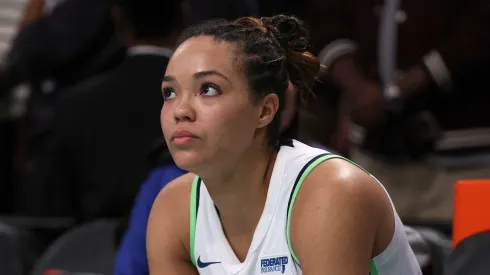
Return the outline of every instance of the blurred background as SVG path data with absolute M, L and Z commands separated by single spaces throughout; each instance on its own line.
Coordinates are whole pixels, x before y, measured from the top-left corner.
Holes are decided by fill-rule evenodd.
M 144 232 L 149 211 L 158 191 L 168 182 L 183 173 L 173 163 L 162 140 L 159 118 L 161 105 L 160 82 L 180 32 L 189 25 L 215 18 L 235 19 L 244 16 L 269 16 L 282 13 L 299 17 L 310 28 L 311 50 L 325 66 L 311 95 L 296 94 L 289 97 L 283 134 L 314 146 L 322 147 L 352 159 L 373 174 L 385 185 L 404 223 L 410 243 L 425 274 L 489 274 L 490 236 L 490 83 L 490 0 L 410 0 L 28 0 L 0 0 L 0 275 L 41 274 L 148 274 L 144 244 Z

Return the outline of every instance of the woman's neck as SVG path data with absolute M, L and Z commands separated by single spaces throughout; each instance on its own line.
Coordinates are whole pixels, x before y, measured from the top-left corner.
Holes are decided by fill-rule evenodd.
M 220 218 L 224 228 L 235 233 L 244 232 L 254 230 L 262 214 L 266 199 L 271 176 L 277 154 L 276 150 L 262 148 L 258 150 L 249 150 L 238 162 L 233 165 L 228 167 L 227 171 L 221 171 L 220 175 L 207 177 L 203 177 L 207 189 L 219 212 Z

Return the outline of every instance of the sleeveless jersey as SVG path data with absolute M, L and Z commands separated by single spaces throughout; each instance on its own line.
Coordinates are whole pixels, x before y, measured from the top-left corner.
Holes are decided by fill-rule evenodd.
M 266 200 L 263 212 L 257 226 L 245 260 L 240 262 L 231 247 L 223 231 L 218 213 L 203 181 L 198 176 L 194 180 L 191 193 L 190 224 L 190 257 L 200 274 L 209 275 L 274 275 L 279 274 L 298 275 L 302 274 L 301 266 L 292 248 L 290 241 L 290 217 L 296 197 L 306 176 L 319 164 L 330 159 L 343 157 L 310 147 L 297 141 L 293 141 L 288 145 L 281 146 L 273 168 Z M 369 269 L 371 275 L 388 275 L 399 274 L 410 275 L 421 274 L 418 263 L 407 241 L 402 222 L 393 207 L 395 215 L 395 230 L 391 242 L 383 252 L 371 260 Z

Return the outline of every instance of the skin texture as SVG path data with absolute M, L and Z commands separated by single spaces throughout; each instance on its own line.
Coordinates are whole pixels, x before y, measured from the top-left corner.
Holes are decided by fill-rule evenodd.
M 169 183 L 159 195 L 155 201 L 149 218 L 147 232 L 147 252 L 150 274 L 179 274 L 186 275 L 199 274 L 190 260 L 189 228 L 190 226 L 189 215 L 189 204 L 191 187 L 191 183 L 194 175 L 187 174 Z
M 293 210 L 291 218 L 291 239 L 293 248 L 302 266 L 302 270 L 304 275 L 325 274 L 339 274 L 343 275 L 368 274 L 370 259 L 379 254 L 388 246 L 392 238 L 394 230 L 394 215 L 388 198 L 384 190 L 374 179 L 358 168 L 343 160 L 335 159 L 323 163 L 318 166 L 308 175 L 299 192 Z
M 183 169 L 199 175 L 203 180 L 219 212 L 224 232 L 239 261 L 245 260 L 256 227 L 263 210 L 271 174 L 277 153 L 267 146 L 266 129 L 278 111 L 278 98 L 276 94 L 271 94 L 257 100 L 250 94 L 240 61 L 240 50 L 232 44 L 216 41 L 209 37 L 195 37 L 184 42 L 176 51 L 170 61 L 162 86 L 165 101 L 161 114 L 162 128 L 170 151 L 177 165 Z M 292 216 L 291 233 L 293 246 L 302 264 L 305 275 L 332 273 L 339 274 L 367 274 L 369 267 L 369 259 L 383 250 L 388 244 L 393 234 L 394 219 L 389 201 L 384 191 L 372 178 L 358 168 L 342 160 L 334 160 L 318 165 L 306 179 L 295 204 Z M 189 250 L 189 204 L 191 184 L 194 174 L 189 174 L 175 180 L 162 190 L 155 202 L 149 220 L 147 236 L 147 249 L 151 275 L 178 274 L 197 274 L 190 261 Z M 190 132 L 194 137 L 183 142 L 172 137 L 181 129 Z M 301 236 L 315 236 L 307 239 Z
M 236 50 L 231 44 L 217 42 L 208 37 L 198 37 L 190 39 L 178 48 L 170 61 L 162 88 L 164 93 L 171 93 L 167 97 L 161 113 L 162 129 L 171 153 L 177 165 L 189 171 L 201 170 L 206 174 L 204 167 L 212 162 L 215 170 L 217 165 L 228 167 L 237 163 L 246 150 L 264 140 L 266 127 L 272 119 L 278 107 L 277 96 L 272 94 L 263 101 L 252 105 L 252 99 L 249 92 L 245 76 L 241 71 L 239 62 L 235 60 Z M 184 130 L 189 131 L 198 136 L 198 140 L 192 144 L 184 145 L 176 145 L 171 139 L 173 133 L 178 130 Z M 268 106 L 263 109 L 263 104 L 275 104 L 275 106 Z M 236 159 L 222 158 L 222 154 Z M 276 102 L 264 102 L 268 100 L 273 100 Z M 204 178 L 204 173 L 198 173 Z

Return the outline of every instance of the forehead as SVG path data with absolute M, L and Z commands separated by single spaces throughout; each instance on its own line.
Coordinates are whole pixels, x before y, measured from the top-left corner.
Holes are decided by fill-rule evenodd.
M 204 71 L 214 70 L 222 73 L 228 75 L 235 73 L 237 69 L 236 56 L 237 51 L 235 46 L 230 43 L 218 41 L 208 36 L 201 36 L 188 39 L 178 47 L 172 56 L 167 68 L 167 74 L 173 75 L 184 74 L 193 74 L 197 72 Z

